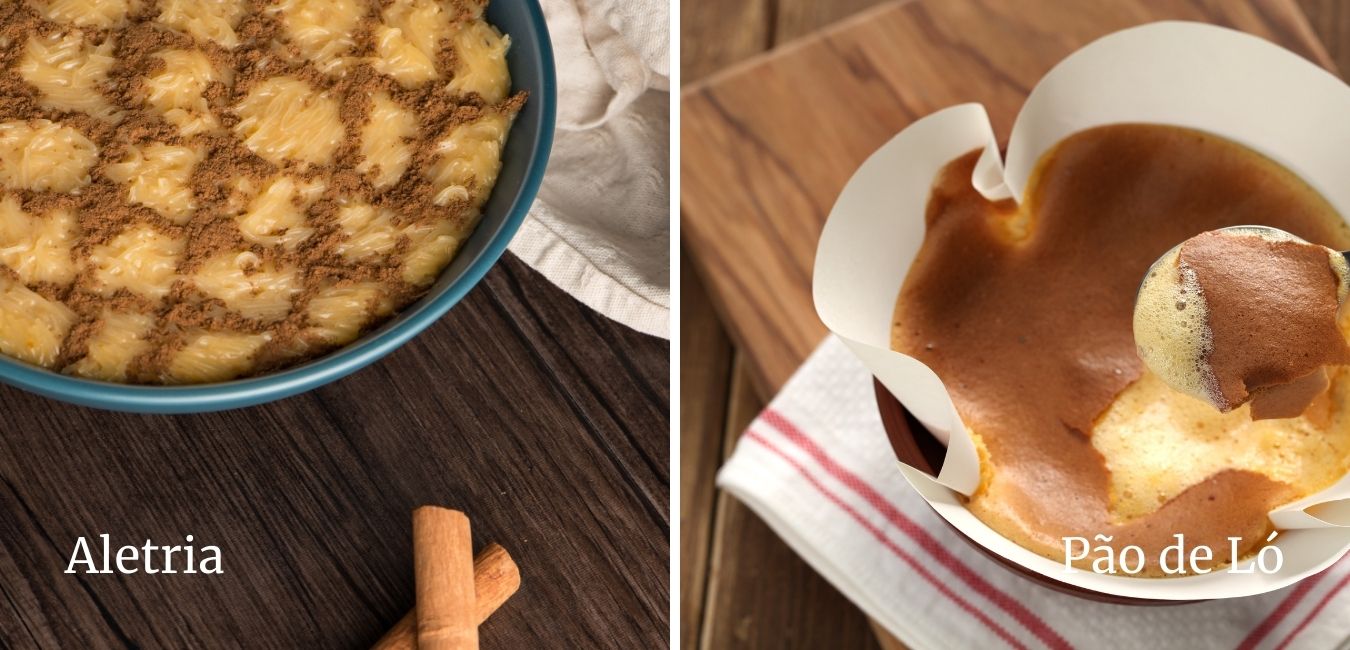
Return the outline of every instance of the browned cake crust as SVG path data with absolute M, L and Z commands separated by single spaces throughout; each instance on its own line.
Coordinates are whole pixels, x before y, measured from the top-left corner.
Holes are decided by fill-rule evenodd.
M 1248 470 L 1220 471 L 1140 517 L 1121 522 L 1112 514 L 1108 468 L 1091 441 L 1096 420 L 1144 371 L 1133 339 L 1132 318 L 1136 290 L 1150 265 L 1173 246 L 1201 232 L 1241 224 L 1268 224 L 1319 244 L 1343 248 L 1350 240 L 1341 221 L 1326 203 L 1292 173 L 1232 143 L 1184 129 L 1146 125 L 1112 125 L 1071 135 L 1041 162 L 1021 209 L 1010 202 L 990 203 L 973 188 L 970 175 L 981 151 L 974 151 L 948 164 L 937 180 L 929 201 L 925 239 L 898 296 L 892 347 L 924 362 L 942 378 L 957 408 L 985 451 L 985 481 L 969 503 L 974 514 L 1021 544 L 1050 557 L 1062 557 L 1064 536 L 1109 535 L 1115 549 L 1138 544 L 1155 574 L 1160 551 L 1182 532 L 1190 544 L 1227 550 L 1229 536 L 1241 537 L 1241 551 L 1259 548 L 1269 530 L 1267 512 L 1296 496 L 1287 485 Z
M 1350 363 L 1350 349 L 1337 325 L 1340 280 L 1330 264 L 1326 247 L 1294 241 L 1275 241 L 1253 235 L 1209 231 L 1183 243 L 1180 250 L 1180 262 L 1193 270 L 1206 302 L 1211 349 L 1206 360 L 1216 382 L 1217 403 L 1227 411 L 1251 400 L 1253 417 L 1294 417 L 1301 413 L 1328 386 L 1324 365 Z

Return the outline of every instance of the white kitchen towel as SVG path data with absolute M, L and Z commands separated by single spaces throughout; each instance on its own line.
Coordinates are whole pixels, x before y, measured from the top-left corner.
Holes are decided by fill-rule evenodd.
M 1254 597 L 1176 606 L 1142 607 L 1096 603 L 1051 591 L 1000 567 L 956 535 L 902 478 L 877 413 L 870 374 L 839 340 L 831 337 L 819 348 L 750 427 L 718 477 L 718 484 L 752 508 L 801 556 L 865 612 L 909 646 L 918 650 L 956 648 L 1240 648 L 1247 649 L 1304 648 L 1322 650 L 1343 647 L 1350 635 L 1350 558 L 1286 589 Z
M 509 249 L 579 301 L 611 318 L 647 334 L 669 338 L 670 209 L 669 202 L 669 6 L 667 0 L 541 0 L 557 63 L 559 108 L 556 141 L 536 204 Z

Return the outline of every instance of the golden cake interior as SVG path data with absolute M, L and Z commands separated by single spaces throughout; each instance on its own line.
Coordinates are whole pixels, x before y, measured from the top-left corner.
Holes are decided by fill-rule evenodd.
M 179 384 L 221 381 L 289 366 L 349 343 L 424 293 L 473 230 L 499 173 L 504 140 L 526 96 L 512 92 L 505 58 L 510 40 L 483 19 L 484 2 L 461 0 L 23 0 L 0 7 L 0 352 L 30 363 L 82 377 L 118 382 Z
M 1113 549 L 1136 544 L 1144 550 L 1146 575 L 1159 575 L 1158 555 L 1181 532 L 1190 547 L 1203 544 L 1216 550 L 1215 566 L 1228 557 L 1229 537 L 1239 537 L 1242 555 L 1261 548 L 1271 530 L 1268 511 L 1333 484 L 1350 467 L 1350 375 L 1344 367 L 1332 367 L 1330 386 L 1300 417 L 1252 421 L 1246 405 L 1227 413 L 1167 385 L 1143 367 L 1131 332 L 1136 291 L 1150 265 L 1173 246 L 1202 232 L 1243 224 L 1270 225 L 1336 250 L 1350 249 L 1350 230 L 1332 206 L 1293 172 L 1239 144 L 1201 132 L 1162 125 L 1122 124 L 1089 129 L 1066 138 L 1042 158 L 1021 203 L 987 201 L 973 189 L 970 178 L 979 150 L 953 161 L 938 176 L 928 206 L 926 235 L 897 300 L 892 346 L 928 364 L 944 381 L 982 456 L 982 482 L 967 504 L 973 513 L 1000 533 L 1042 555 L 1063 560 L 1065 537 L 1110 536 Z M 1342 316 L 1341 331 L 1350 333 L 1350 322 Z

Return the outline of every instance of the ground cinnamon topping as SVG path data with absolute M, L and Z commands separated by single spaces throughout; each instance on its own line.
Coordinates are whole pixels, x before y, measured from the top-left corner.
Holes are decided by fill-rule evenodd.
M 402 269 L 412 241 L 402 233 L 392 253 L 353 259 L 338 252 L 347 239 L 338 218 L 343 207 L 359 202 L 390 212 L 394 227 L 449 223 L 465 238 L 478 218 L 478 205 L 469 200 L 434 201 L 439 188 L 422 173 L 438 161 L 438 146 L 456 127 L 496 113 L 513 118 L 527 100 L 523 91 L 491 106 L 475 93 L 456 94 L 447 89 L 459 56 L 447 37 L 433 56 L 441 79 L 409 89 L 368 62 L 375 52 L 374 35 L 391 0 L 370 0 L 352 35 L 353 46 L 342 54 L 350 61 L 339 69 L 325 73 L 288 40 L 285 23 L 267 1 L 245 0 L 243 16 L 234 28 L 240 44 L 232 49 L 160 25 L 156 3 L 147 3 L 110 29 L 82 29 L 49 21 L 27 2 L 0 7 L 0 122 L 47 120 L 78 131 L 98 148 L 98 158 L 89 171 L 88 184 L 72 192 L 5 189 L 30 216 L 66 210 L 77 217 L 78 237 L 71 249 L 78 271 L 69 284 L 35 283 L 26 286 L 47 300 L 59 301 L 76 314 L 77 320 L 67 331 L 55 368 L 69 370 L 89 353 L 90 342 L 102 332 L 107 311 L 153 315 L 155 328 L 146 336 L 151 346 L 127 364 L 126 382 L 161 383 L 191 331 L 263 334 L 267 340 L 253 356 L 252 372 L 266 372 L 324 353 L 336 346 L 315 335 L 306 309 L 320 292 L 375 284 L 395 310 L 418 298 L 427 288 L 407 282 Z M 275 163 L 250 150 L 235 130 L 241 119 L 236 109 L 259 84 L 282 76 L 306 83 L 316 95 L 336 99 L 344 136 L 325 164 L 314 164 L 291 158 Z M 17 70 L 31 38 L 74 33 L 81 33 L 87 46 L 97 46 L 112 38 L 112 64 L 99 90 L 116 115 L 107 121 L 82 112 L 58 110 L 44 104 L 42 93 Z M 144 226 L 183 244 L 173 285 L 161 299 L 102 286 L 90 256 L 122 235 Z M 177 222 L 130 198 L 127 183 L 114 181 L 109 171 L 148 146 L 186 147 L 201 155 L 186 183 L 195 206 L 189 218 Z M 252 255 L 241 267 L 248 278 L 267 269 L 294 269 L 298 289 L 292 294 L 290 312 L 271 320 L 249 317 L 196 287 L 190 276 L 212 259 L 230 253 Z M 205 84 L 201 97 L 218 127 L 189 135 L 148 104 L 147 80 L 167 70 L 163 52 L 201 52 L 219 78 Z M 253 199 L 240 194 L 241 181 L 257 189 L 280 177 L 324 183 L 322 193 L 306 201 L 298 190 L 291 199 L 311 233 L 296 243 L 267 245 L 251 239 L 240 229 L 240 207 Z M 379 92 L 416 117 L 419 137 L 409 143 L 412 159 L 401 179 L 377 188 L 378 167 L 361 174 L 362 136 Z M 471 7 L 457 0 L 444 5 L 455 21 L 475 20 Z M 0 263 L 0 277 L 19 278 Z M 469 194 L 484 188 L 470 181 Z M 363 326 L 378 326 L 379 317 Z

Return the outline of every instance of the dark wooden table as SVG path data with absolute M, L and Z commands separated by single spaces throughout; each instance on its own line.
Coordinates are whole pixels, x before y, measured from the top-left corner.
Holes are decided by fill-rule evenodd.
M 472 518 L 475 547 L 498 541 L 514 555 L 523 575 L 523 589 L 482 627 L 484 648 L 655 648 L 667 644 L 669 599 L 668 343 L 633 332 L 585 308 L 508 254 L 479 287 L 437 324 L 384 360 L 344 380 L 291 399 L 250 409 L 195 416 L 140 416 L 79 408 L 0 386 L 0 648 L 364 648 L 413 607 L 411 509 L 430 502 L 464 509 Z M 223 549 L 223 575 L 64 575 L 78 536 L 112 535 L 113 545 L 182 544 L 186 535 Z
M 822 579 L 745 506 L 714 487 L 714 475 L 742 432 L 786 375 L 755 368 L 746 351 L 737 348 L 687 251 L 683 258 L 681 293 L 681 532 L 681 635 L 683 648 L 825 648 L 836 649 L 901 647 L 892 639 L 874 634 L 865 616 Z M 852 15 L 893 0 L 684 0 L 682 7 L 682 83 L 688 87 L 769 50 L 774 49 Z M 1296 0 L 1343 77 L 1350 69 L 1350 3 L 1345 0 Z M 1195 0 L 1196 10 L 1205 11 L 1224 6 L 1223 0 Z

